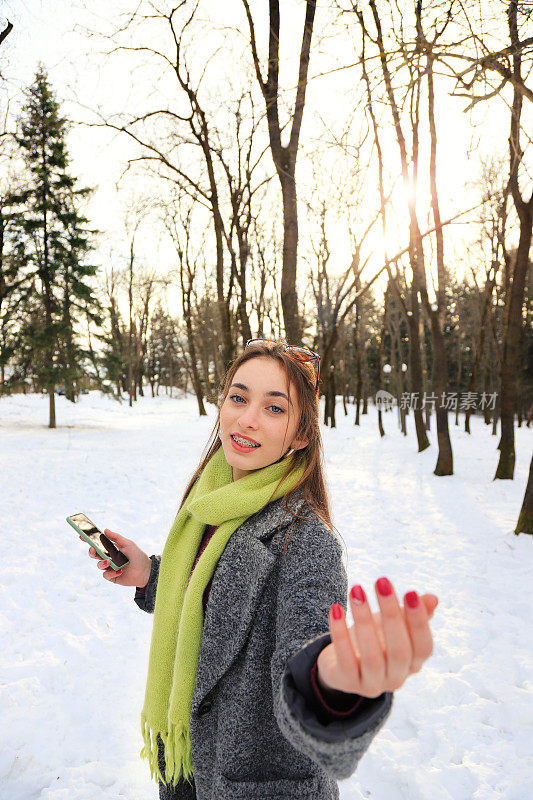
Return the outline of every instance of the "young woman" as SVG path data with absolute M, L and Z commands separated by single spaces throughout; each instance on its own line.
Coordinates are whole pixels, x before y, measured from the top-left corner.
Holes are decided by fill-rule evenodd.
M 354 624 L 346 624 L 347 576 L 342 560 L 342 550 L 331 521 L 323 474 L 318 399 L 319 359 L 311 350 L 266 340 L 252 340 L 228 370 L 215 427 L 200 464 L 189 482 L 161 556 L 148 556 L 132 541 L 106 529 L 106 533 L 131 561 L 119 574 L 98 561 L 105 578 L 124 586 L 136 586 L 135 603 L 154 616 L 145 699 L 141 717 L 144 746 L 140 754 L 149 760 L 152 776 L 158 780 L 161 800 L 245 800 L 274 798 L 328 800 L 339 797 L 338 780 L 348 778 L 391 711 L 393 692 L 432 655 L 432 637 L 428 622 L 438 601 L 435 595 L 407 592 L 402 608 L 387 577 L 375 581 L 380 612 L 372 614 L 361 585 L 351 587 L 350 606 Z

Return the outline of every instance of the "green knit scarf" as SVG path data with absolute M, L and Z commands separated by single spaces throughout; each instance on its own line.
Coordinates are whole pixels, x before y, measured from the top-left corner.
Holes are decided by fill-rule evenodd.
M 203 625 L 203 595 L 224 549 L 233 532 L 248 518 L 270 502 L 283 496 L 298 483 L 304 471 L 302 466 L 291 470 L 292 455 L 248 474 L 234 482 L 231 470 L 221 446 L 209 460 L 178 513 L 168 536 L 161 559 L 156 595 L 145 698 L 141 716 L 141 726 L 144 745 L 139 756 L 148 759 L 152 778 L 176 786 L 181 776 L 190 782 L 192 767 L 190 733 L 190 717 Z M 198 561 L 188 584 L 189 577 L 206 525 L 218 526 Z M 161 774 L 158 763 L 157 733 L 163 739 L 165 750 L 165 779 Z M 278 482 L 285 476 L 285 481 L 275 490 Z

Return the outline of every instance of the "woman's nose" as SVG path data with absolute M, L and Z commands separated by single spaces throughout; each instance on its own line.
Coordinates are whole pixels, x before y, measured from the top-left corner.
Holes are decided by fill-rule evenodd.
M 243 428 L 248 427 L 257 427 L 258 421 L 258 411 L 250 406 L 247 407 L 242 413 L 239 418 L 239 423 Z

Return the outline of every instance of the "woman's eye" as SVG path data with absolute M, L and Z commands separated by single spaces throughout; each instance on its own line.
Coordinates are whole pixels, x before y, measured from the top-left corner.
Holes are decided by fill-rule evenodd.
M 244 398 L 241 396 L 237 394 L 232 394 L 231 396 L 230 394 L 230 399 L 238 403 L 242 400 L 244 403 Z M 281 413 L 285 413 L 284 409 L 275 405 L 271 405 L 268 409 L 275 409 L 274 413 L 277 414 Z

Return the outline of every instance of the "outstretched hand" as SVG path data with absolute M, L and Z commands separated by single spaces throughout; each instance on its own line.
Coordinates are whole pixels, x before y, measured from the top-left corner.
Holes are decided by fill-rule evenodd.
M 433 652 L 433 642 L 429 621 L 438 603 L 436 595 L 426 594 L 419 597 L 415 591 L 405 593 L 405 607 L 400 606 L 392 584 L 383 576 L 375 584 L 380 612 L 372 613 L 363 589 L 356 584 L 349 593 L 350 603 L 354 624 L 348 628 L 345 613 L 340 605 L 333 604 L 329 613 L 331 642 L 319 653 L 317 667 L 319 684 L 327 690 L 354 693 L 374 699 L 385 691 L 394 691 L 402 686 L 409 675 L 418 672 Z M 340 616 L 337 620 L 333 613 L 340 610 Z

